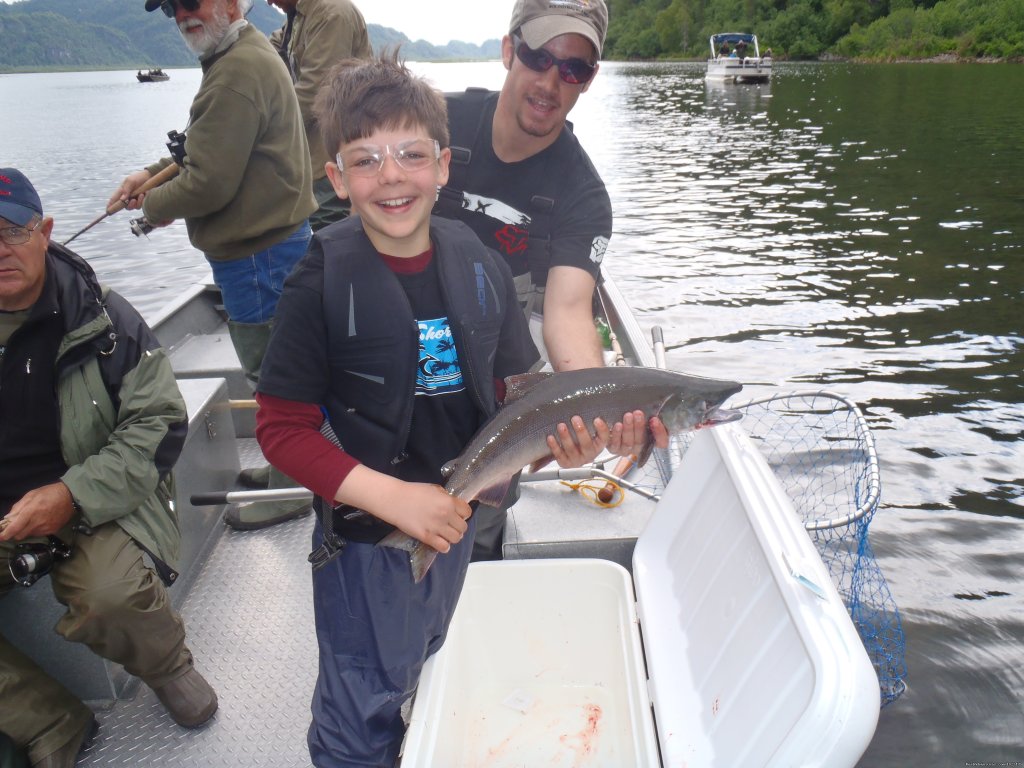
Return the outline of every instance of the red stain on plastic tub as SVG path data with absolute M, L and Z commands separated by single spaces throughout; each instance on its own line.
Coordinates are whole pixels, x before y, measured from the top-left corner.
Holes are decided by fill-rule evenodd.
M 573 751 L 575 755 L 574 766 L 580 767 L 585 765 L 587 760 L 595 753 L 603 711 L 598 704 L 588 703 L 583 706 L 583 710 L 586 720 L 584 727 L 577 733 L 570 735 L 564 735 L 560 737 L 561 743 Z

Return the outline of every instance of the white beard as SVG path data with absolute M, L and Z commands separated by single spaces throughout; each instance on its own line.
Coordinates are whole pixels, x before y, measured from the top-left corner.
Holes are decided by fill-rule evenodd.
M 190 50 L 198 56 L 203 57 L 212 52 L 224 37 L 231 23 L 226 8 L 219 4 L 212 12 L 212 20 L 205 24 L 194 19 L 179 24 L 179 30 Z M 192 29 L 202 30 L 194 32 L 187 32 Z

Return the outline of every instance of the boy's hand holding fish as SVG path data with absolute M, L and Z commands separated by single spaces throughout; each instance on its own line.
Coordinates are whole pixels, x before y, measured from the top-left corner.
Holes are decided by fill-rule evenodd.
M 338 489 L 335 499 L 363 510 L 394 526 L 407 535 L 442 553 L 447 553 L 452 545 L 461 541 L 468 528 L 467 520 L 472 512 L 468 502 L 452 495 L 439 485 L 403 481 L 397 478 L 377 472 L 364 465 L 359 465 L 352 470 Z

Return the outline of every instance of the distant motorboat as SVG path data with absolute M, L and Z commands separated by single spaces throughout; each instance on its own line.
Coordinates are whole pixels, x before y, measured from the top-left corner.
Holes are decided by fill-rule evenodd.
M 759 49 L 756 35 L 745 33 L 721 33 L 710 36 L 711 55 L 707 63 L 706 80 L 739 83 L 766 83 L 770 81 L 772 69 L 772 59 L 769 51 L 762 57 Z M 749 50 L 753 55 L 748 55 Z
M 157 82 L 169 80 L 169 75 L 160 68 L 155 68 L 144 71 L 140 70 L 137 73 L 137 78 L 139 82 Z

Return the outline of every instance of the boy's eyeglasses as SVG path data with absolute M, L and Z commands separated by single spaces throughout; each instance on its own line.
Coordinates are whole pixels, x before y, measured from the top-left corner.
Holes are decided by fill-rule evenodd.
M 179 5 L 187 11 L 192 12 L 197 11 L 200 6 L 200 0 L 164 0 L 159 7 L 167 17 L 172 18 L 176 17 L 177 6 Z
M 4 244 L 12 246 L 24 244 L 30 239 L 33 232 L 37 229 L 42 220 L 37 220 L 35 224 L 31 227 L 13 226 L 0 228 L 0 239 Z
M 411 172 L 422 170 L 436 162 L 440 157 L 440 148 L 437 140 L 413 139 L 382 147 L 369 145 L 360 146 L 337 154 L 336 159 L 339 169 L 354 176 L 365 177 L 374 177 L 382 170 L 386 158 L 389 154 L 397 165 L 404 170 Z
M 537 72 L 547 72 L 552 66 L 557 65 L 559 77 L 564 83 L 575 85 L 583 85 L 590 81 L 596 72 L 597 67 L 580 58 L 574 57 L 566 59 L 557 58 L 544 49 L 535 50 L 526 45 L 517 35 L 512 37 L 516 57 L 528 68 Z

